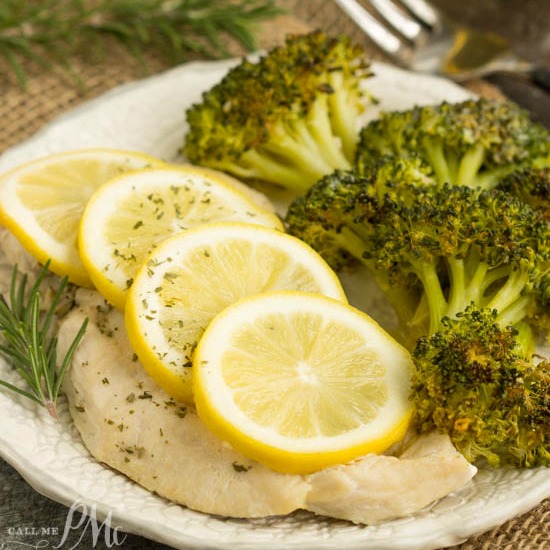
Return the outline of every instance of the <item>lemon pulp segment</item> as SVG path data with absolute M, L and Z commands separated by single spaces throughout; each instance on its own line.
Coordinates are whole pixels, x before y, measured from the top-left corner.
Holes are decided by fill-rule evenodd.
M 324 315 L 295 312 L 289 315 L 282 313 L 273 313 L 242 327 L 230 342 L 231 348 L 221 357 L 223 381 L 232 393 L 237 407 L 247 412 L 255 423 L 264 426 L 272 426 L 278 433 L 290 437 L 305 437 L 330 436 L 355 429 L 374 418 L 378 410 L 388 399 L 387 385 L 384 379 L 385 369 L 378 354 L 364 346 L 355 331 L 334 321 L 325 322 Z M 282 400 L 292 413 L 288 416 L 278 414 Z M 346 349 L 336 346 L 334 342 L 346 342 Z M 341 404 L 347 400 L 351 406 L 347 411 Z M 369 364 L 369 377 L 365 376 L 365 364 Z M 303 421 L 314 417 L 314 424 Z M 272 335 L 275 329 L 278 333 L 275 340 Z

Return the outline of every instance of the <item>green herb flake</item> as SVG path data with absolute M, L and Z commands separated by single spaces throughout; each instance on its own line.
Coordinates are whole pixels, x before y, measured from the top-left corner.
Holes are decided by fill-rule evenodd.
M 237 472 L 240 473 L 244 473 L 249 471 L 252 467 L 253 466 L 247 466 L 240 464 L 236 462 L 233 462 L 232 465 L 233 469 Z
M 184 418 L 186 416 L 187 412 L 187 408 L 184 406 L 179 406 L 175 412 L 176 416 L 180 418 Z

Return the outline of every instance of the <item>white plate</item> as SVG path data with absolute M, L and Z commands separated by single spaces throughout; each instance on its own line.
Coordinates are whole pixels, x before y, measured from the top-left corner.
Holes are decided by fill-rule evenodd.
M 7 392 L 0 391 L 0 455 L 17 469 L 36 490 L 57 501 L 69 505 L 78 500 L 96 508 L 98 517 L 112 516 L 113 525 L 120 525 L 129 531 L 178 548 L 243 550 L 261 547 L 266 550 L 297 549 L 427 550 L 457 544 L 532 508 L 550 495 L 550 469 L 524 470 L 508 469 L 481 471 L 465 489 L 444 499 L 415 515 L 373 527 L 321 518 L 305 512 L 282 518 L 249 521 L 219 518 L 195 512 L 173 504 L 148 492 L 121 475 L 93 460 L 81 442 L 72 423 L 65 401 L 60 402 L 60 422 L 54 422 L 30 403 Z M 25 161 L 54 152 L 92 146 L 107 146 L 141 150 L 168 160 L 175 160 L 185 132 L 185 109 L 199 99 L 202 91 L 217 82 L 234 61 L 226 62 L 189 64 L 133 84 L 122 86 L 56 120 L 31 139 L 7 151 L 0 158 L 0 172 Z M 454 84 L 438 78 L 416 75 L 377 63 L 374 67 L 377 76 L 367 82 L 368 87 L 381 102 L 377 109 L 404 109 L 413 105 L 465 99 L 469 94 Z M 0 365 L 0 376 L 16 382 L 12 372 L 4 365 Z M 373 117 L 377 111 L 371 110 L 368 116 Z

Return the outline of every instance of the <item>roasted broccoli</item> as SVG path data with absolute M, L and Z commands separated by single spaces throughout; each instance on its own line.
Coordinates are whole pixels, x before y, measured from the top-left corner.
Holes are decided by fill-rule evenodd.
M 439 330 L 430 337 L 420 337 L 413 351 L 413 357 L 416 368 L 412 381 L 411 398 L 416 407 L 415 424 L 420 433 L 436 430 L 448 433 L 457 449 L 471 462 L 484 457 L 490 466 L 497 467 L 508 463 L 521 467 L 550 466 L 550 362 L 544 361 L 536 365 L 526 360 L 517 346 L 515 330 L 500 325 L 496 311 L 469 306 L 454 318 L 444 318 Z
M 454 103 L 444 102 L 438 105 L 418 106 L 408 110 L 384 113 L 361 129 L 355 164 L 361 172 L 367 171 L 382 156 L 388 155 L 399 157 L 418 156 L 431 167 L 438 182 L 477 187 L 488 189 L 494 187 L 505 176 L 521 167 L 535 165 L 539 167 L 550 165 L 550 135 L 544 127 L 532 121 L 526 112 L 512 102 L 499 102 L 483 98 Z
M 356 234 L 350 232 L 352 225 L 356 233 L 360 228 L 355 222 L 355 217 L 366 208 L 365 197 L 374 211 L 378 208 L 377 201 L 384 201 L 385 194 L 394 201 L 398 200 L 400 189 L 410 185 L 425 186 L 437 185 L 432 172 L 417 156 L 399 160 L 389 157 L 380 159 L 368 172 L 363 174 L 355 170 L 337 170 L 322 178 L 311 187 L 306 195 L 293 200 L 287 211 L 286 222 L 288 231 L 300 237 L 322 253 L 325 258 L 337 271 L 359 260 L 365 264 L 364 249 L 365 245 Z
M 474 189 L 470 187 L 432 184 L 422 185 L 429 177 L 411 159 L 395 164 L 389 163 L 367 176 L 348 171 L 334 173 L 321 179 L 308 193 L 291 204 L 286 217 L 287 231 L 301 238 L 319 251 L 336 270 L 358 259 L 369 268 L 397 311 L 401 321 L 406 320 L 410 333 L 406 340 L 415 339 L 421 333 L 434 334 L 440 327 L 441 319 L 463 311 L 470 303 L 498 310 L 498 321 L 504 325 L 516 325 L 526 354 L 534 350 L 535 336 L 524 324 L 533 320 L 535 311 L 542 315 L 550 302 L 548 276 L 550 247 L 548 226 L 542 217 L 521 201 L 502 192 Z M 399 181 L 400 173 L 416 179 L 412 184 Z
M 537 167 L 531 166 L 515 171 L 505 178 L 498 184 L 497 188 L 509 193 L 515 195 L 528 204 L 535 210 L 539 211 L 547 221 L 550 221 L 550 166 L 542 167 Z
M 245 60 L 229 71 L 221 81 L 203 94 L 202 101 L 190 107 L 186 114 L 189 127 L 183 150 L 185 155 L 191 162 L 231 173 L 237 177 L 267 181 L 291 189 L 297 194 L 302 193 L 322 176 L 338 168 L 349 168 L 354 160 L 359 131 L 357 118 L 371 99 L 362 87 L 363 80 L 370 75 L 369 62 L 362 48 L 352 44 L 347 37 L 330 37 L 324 32 L 316 31 L 308 34 L 289 36 L 284 45 L 272 49 L 256 62 Z

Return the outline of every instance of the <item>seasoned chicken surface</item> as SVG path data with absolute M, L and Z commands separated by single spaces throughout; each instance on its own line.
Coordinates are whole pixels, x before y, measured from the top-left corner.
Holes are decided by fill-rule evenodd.
M 352 463 L 323 470 L 310 476 L 311 489 L 307 496 L 306 508 L 316 513 L 360 523 L 375 523 L 392 518 L 402 517 L 417 511 L 434 501 L 452 492 L 468 482 L 476 472 L 476 468 L 469 464 L 455 449 L 447 435 L 433 433 L 416 439 L 399 457 L 370 455 Z
M 210 433 L 193 410 L 174 401 L 149 378 L 129 346 L 120 312 L 110 308 L 96 292 L 82 289 L 77 292 L 77 306 L 61 323 L 59 337 L 60 355 L 64 352 L 85 317 L 90 319 L 88 330 L 76 353 L 64 387 L 75 424 L 91 454 L 98 460 L 118 470 L 148 489 L 172 501 L 206 513 L 235 517 L 259 517 L 286 514 L 298 509 L 307 509 L 316 513 L 368 524 L 412 513 L 466 484 L 476 471 L 455 449 L 446 435 L 432 435 L 416 439 L 400 457 L 370 455 L 352 463 L 327 469 L 309 476 L 287 475 L 275 472 L 241 455 Z
M 193 409 L 175 402 L 154 383 L 135 358 L 126 338 L 122 314 L 108 307 L 93 291 L 80 290 L 79 297 L 85 313 L 75 312 L 63 323 L 60 333 L 61 348 L 78 329 L 85 315 L 93 320 L 76 355 L 64 388 L 69 400 L 75 424 L 89 450 L 96 459 L 115 468 L 145 487 L 171 500 L 208 513 L 244 517 L 257 517 L 285 514 L 303 506 L 310 485 L 303 478 L 274 472 L 245 458 L 217 439 L 201 422 Z

